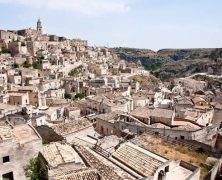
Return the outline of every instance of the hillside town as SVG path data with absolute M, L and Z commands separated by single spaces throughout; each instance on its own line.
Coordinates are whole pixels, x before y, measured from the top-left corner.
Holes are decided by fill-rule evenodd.
M 222 120 L 222 77 L 215 64 L 205 73 L 198 73 L 187 77 L 175 78 L 167 82 L 162 81 L 154 76 L 139 63 L 128 62 L 122 59 L 110 48 L 89 46 L 87 40 L 68 38 L 51 34 L 44 34 L 44 26 L 39 18 L 36 28 L 29 28 L 18 30 L 0 30 L 0 160 L 0 180 L 24 180 L 28 179 L 71 180 L 129 180 L 133 179 L 154 180 L 197 180 L 201 179 L 210 180 L 222 178 Z M 219 67 L 222 61 L 219 57 L 216 62 Z

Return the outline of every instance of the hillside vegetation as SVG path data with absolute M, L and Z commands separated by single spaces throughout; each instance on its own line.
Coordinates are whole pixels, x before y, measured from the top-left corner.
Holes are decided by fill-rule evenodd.
M 196 49 L 163 49 L 156 52 L 149 49 L 143 49 L 125 48 L 119 47 L 121 48 L 115 48 L 111 49 L 121 58 L 129 62 L 133 62 L 142 65 L 145 69 L 150 71 L 156 76 L 162 80 L 169 80 L 170 78 L 187 76 L 188 75 L 199 72 L 206 72 L 209 66 L 211 66 L 217 58 L 222 57 L 222 49 L 210 48 L 206 49 L 202 48 Z

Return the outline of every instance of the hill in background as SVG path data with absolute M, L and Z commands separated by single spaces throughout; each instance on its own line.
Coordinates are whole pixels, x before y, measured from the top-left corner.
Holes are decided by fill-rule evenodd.
M 174 77 L 181 77 L 190 75 L 194 73 L 202 72 L 206 72 L 209 67 L 214 64 L 216 59 L 222 57 L 222 49 L 210 48 L 188 49 L 163 49 L 156 52 L 149 49 L 124 48 L 123 48 L 122 47 L 118 48 L 111 48 L 120 58 L 125 60 L 129 62 L 133 62 L 141 65 L 147 70 L 151 71 L 154 75 L 163 80 L 168 80 Z

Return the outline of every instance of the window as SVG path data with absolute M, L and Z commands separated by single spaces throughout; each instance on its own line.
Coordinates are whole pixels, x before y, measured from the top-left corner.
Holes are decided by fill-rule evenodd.
M 181 139 L 185 139 L 185 137 L 184 136 L 180 136 Z
M 14 180 L 13 173 L 14 172 L 8 172 L 10 173 L 3 174 L 2 177 L 4 180 Z
M 166 166 L 165 169 L 165 173 L 168 172 L 169 172 L 169 166 Z
M 161 170 L 158 175 L 158 180 L 163 180 L 165 178 L 163 178 L 165 174 L 166 173 L 162 170 Z
M 3 156 L 3 163 L 9 162 L 10 160 L 9 156 L 5 156 L 4 158 Z

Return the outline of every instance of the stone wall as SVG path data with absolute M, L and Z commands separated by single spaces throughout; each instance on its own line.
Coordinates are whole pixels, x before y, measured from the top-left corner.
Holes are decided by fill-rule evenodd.
M 129 131 L 135 134 L 147 133 L 148 132 L 153 132 L 157 134 L 159 134 L 170 137 L 170 138 L 179 139 L 194 140 L 193 138 L 196 136 L 192 136 L 192 133 L 194 132 L 179 130 L 159 128 L 154 128 L 142 126 L 137 125 L 134 123 L 127 123 L 119 121 L 120 122 L 116 122 L 115 125 L 116 128 L 121 130 L 128 129 L 129 129 Z M 200 134 L 201 136 L 201 133 Z
M 193 172 L 190 176 L 185 179 L 187 180 L 195 180 L 200 179 L 200 168 L 197 167 L 191 164 L 184 161 L 180 161 L 180 166 L 181 166 Z
M 24 166 L 28 164 L 30 159 L 38 156 L 39 151 L 41 151 L 42 147 L 42 141 L 41 139 L 37 139 L 37 140 L 29 142 L 24 144 L 20 144 L 14 141 L 12 141 L 0 142 L 0 180 L 3 180 L 2 175 L 11 172 L 13 172 L 14 180 L 23 180 L 28 179 L 25 177 Z M 10 160 L 9 162 L 3 163 L 2 158 L 6 156 L 9 156 Z
M 36 129 L 42 138 L 43 139 L 43 143 L 48 143 L 52 142 L 61 141 L 63 140 L 63 137 L 57 134 L 53 129 L 49 127 L 44 125 L 45 126 L 40 126 L 36 127 Z
M 214 166 L 208 173 L 204 178 L 204 180 L 213 180 L 218 179 L 219 180 L 220 179 L 219 174 L 220 173 L 219 168 L 221 167 L 222 159 L 221 157 L 216 164 Z

